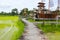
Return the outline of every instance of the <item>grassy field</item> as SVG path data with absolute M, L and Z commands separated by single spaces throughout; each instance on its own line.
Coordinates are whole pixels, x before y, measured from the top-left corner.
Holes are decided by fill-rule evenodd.
M 0 16 L 0 40 L 18 40 L 19 36 L 20 38 L 24 30 L 24 23 L 23 22 L 18 20 L 18 16 Z
M 38 25 L 37 23 L 37 27 L 43 31 L 46 35 L 48 38 L 48 40 L 60 40 L 60 24 L 48 24 L 49 21 L 50 22 L 56 22 L 56 20 L 50 21 L 52 20 L 44 20 L 45 23 L 46 22 L 48 23 L 46 24 L 44 25 L 39 23 Z M 32 19 L 28 19 L 29 22 L 43 22 L 44 21 L 43 20 L 36 20 L 36 21 Z M 60 20 L 57 21 L 60 22 Z
M 58 24 L 59 25 L 53 24 L 48 24 L 42 25 L 44 24 L 38 24 L 38 26 L 37 24 L 38 28 L 42 30 L 47 36 L 49 40 L 60 40 L 60 25 Z
M 40 20 L 28 19 L 29 22 L 43 22 L 43 20 Z M 44 22 L 56 22 L 56 20 L 44 20 Z M 57 21 L 60 22 L 60 20 Z
M 53 33 L 48 33 L 46 34 L 49 40 L 60 40 L 60 32 L 57 32 Z

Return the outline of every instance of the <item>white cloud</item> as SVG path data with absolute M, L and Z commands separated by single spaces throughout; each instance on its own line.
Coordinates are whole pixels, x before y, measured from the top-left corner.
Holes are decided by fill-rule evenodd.
M 41 1 L 39 0 L 0 0 L 0 11 L 9 11 L 13 8 L 18 8 L 20 10 L 24 8 L 29 8 L 30 9 L 37 8 L 38 3 L 37 5 L 37 3 Z M 47 0 L 46 2 L 46 9 L 48 7 Z

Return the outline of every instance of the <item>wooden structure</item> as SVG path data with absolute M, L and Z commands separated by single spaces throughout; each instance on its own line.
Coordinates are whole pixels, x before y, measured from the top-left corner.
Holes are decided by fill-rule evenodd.
M 49 10 L 46 10 L 44 5 L 46 4 L 42 2 L 39 2 L 38 4 L 38 8 L 37 12 L 35 16 L 37 18 L 56 18 L 57 14 L 56 12 L 49 12 Z

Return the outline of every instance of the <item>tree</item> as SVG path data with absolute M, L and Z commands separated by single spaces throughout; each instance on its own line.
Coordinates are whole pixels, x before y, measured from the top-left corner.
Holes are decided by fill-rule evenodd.
M 21 10 L 20 14 L 21 16 L 25 16 L 25 18 L 28 14 L 29 13 L 28 8 L 25 8 Z
M 12 9 L 12 15 L 15 16 L 13 15 L 18 15 L 18 10 L 19 9 L 16 8 Z

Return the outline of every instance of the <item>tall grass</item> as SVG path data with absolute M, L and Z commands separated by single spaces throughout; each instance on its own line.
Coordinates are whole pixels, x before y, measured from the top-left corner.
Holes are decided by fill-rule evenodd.
M 18 31 L 16 32 L 14 32 L 12 39 L 13 40 L 19 40 L 17 39 L 21 38 L 22 35 L 24 31 L 24 24 L 21 20 L 16 22 L 16 27 L 17 25 Z
M 60 25 L 58 24 L 59 25 L 53 24 L 47 24 L 43 25 L 41 24 L 36 25 L 39 27 L 37 28 L 39 28 L 45 33 L 51 32 L 52 33 L 56 32 L 60 32 Z

